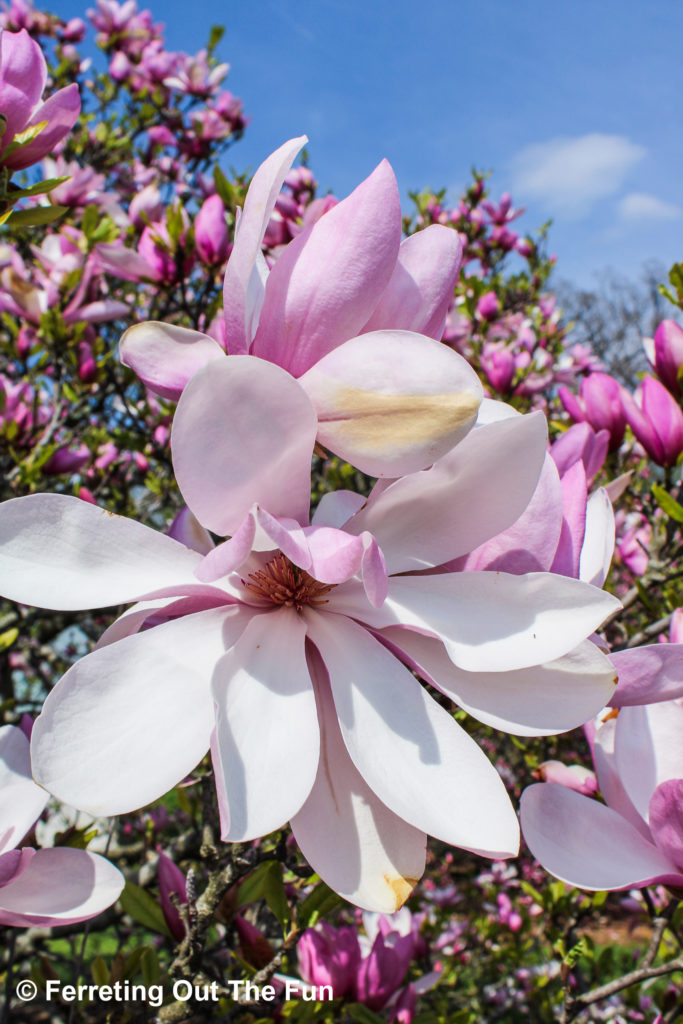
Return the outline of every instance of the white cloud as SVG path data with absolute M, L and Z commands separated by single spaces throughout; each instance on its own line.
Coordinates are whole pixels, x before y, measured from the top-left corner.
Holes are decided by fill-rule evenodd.
M 514 195 L 522 203 L 530 199 L 540 201 L 552 213 L 558 213 L 570 217 L 579 217 L 585 214 L 595 202 L 615 194 L 620 188 L 629 169 L 645 155 L 646 149 L 623 136 L 591 133 L 581 136 L 571 137 L 564 136 L 524 147 L 513 159 Z
M 656 220 L 664 221 L 678 219 L 683 212 L 680 207 L 662 200 L 648 193 L 634 192 L 625 196 L 619 201 L 617 209 L 621 220 L 629 221 Z

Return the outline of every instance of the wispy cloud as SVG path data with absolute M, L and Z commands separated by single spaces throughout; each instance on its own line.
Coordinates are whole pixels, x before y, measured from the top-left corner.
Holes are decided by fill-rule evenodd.
M 651 194 L 638 192 L 633 192 L 623 197 L 618 203 L 617 210 L 620 219 L 626 221 L 645 221 L 649 220 L 668 221 L 680 218 L 683 212 L 680 207 L 662 200 Z
M 537 200 L 547 207 L 549 212 L 575 218 L 585 215 L 596 202 L 618 192 L 629 169 L 645 155 L 646 149 L 623 136 L 597 133 L 574 137 L 562 136 L 540 143 L 528 145 L 516 154 L 512 162 L 514 177 L 514 194 L 520 201 Z

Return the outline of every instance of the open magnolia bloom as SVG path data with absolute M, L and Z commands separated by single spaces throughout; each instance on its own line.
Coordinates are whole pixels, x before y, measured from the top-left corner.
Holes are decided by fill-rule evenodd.
M 473 549 L 517 519 L 532 495 L 545 458 L 546 426 L 542 414 L 514 417 L 478 427 L 431 468 L 376 487 L 369 499 L 344 490 L 324 496 L 309 526 L 309 458 L 318 420 L 307 394 L 285 370 L 261 360 L 236 356 L 199 370 L 183 393 L 175 417 L 171 442 L 178 485 L 195 519 L 196 551 L 156 531 L 65 495 L 33 495 L 0 505 L 0 576 L 5 596 L 49 607 L 80 608 L 141 601 L 112 625 L 95 651 L 75 664 L 52 691 L 34 728 L 32 749 L 34 777 L 63 800 L 99 815 L 128 812 L 159 797 L 186 776 L 212 746 L 224 840 L 250 840 L 290 822 L 306 858 L 331 887 L 360 906 L 388 913 L 400 906 L 423 871 L 426 834 L 489 857 L 508 857 L 518 850 L 518 825 L 502 781 L 479 747 L 409 670 L 414 666 L 425 681 L 484 721 L 526 736 L 567 730 L 593 716 L 614 691 L 614 669 L 588 638 L 619 602 L 590 584 L 550 573 L 460 572 L 435 568 Z M 229 538 L 215 548 L 206 530 Z
M 307 140 L 303 137 L 285 143 L 259 167 L 249 188 L 226 273 L 224 288 L 224 330 L 220 343 L 204 333 L 158 322 L 142 323 L 127 330 L 120 343 L 120 356 L 155 393 L 176 400 L 198 368 L 227 355 L 247 355 L 279 364 L 300 381 L 317 412 L 317 441 L 370 475 L 394 478 L 429 466 L 465 435 L 475 421 L 483 392 L 478 377 L 462 357 L 439 343 L 460 267 L 462 243 L 455 230 L 435 224 L 401 242 L 401 213 L 397 184 L 391 167 L 385 160 L 354 192 L 288 243 L 269 273 L 260 248 L 280 189 L 296 155 Z
M 121 893 L 125 881 L 121 873 L 105 858 L 91 852 L 66 847 L 36 850 L 28 847 L 16 848 L 42 813 L 49 799 L 49 794 L 32 780 L 28 739 L 20 728 L 4 725 L 0 730 L 0 924 L 16 926 L 51 926 L 79 922 L 95 916 L 113 904 Z
M 530 850 L 546 870 L 567 883 L 589 890 L 620 890 L 657 883 L 683 889 L 683 705 L 678 700 L 641 707 L 627 707 L 597 720 L 593 742 L 593 756 L 598 785 L 605 804 L 556 783 L 542 783 L 528 787 L 522 795 L 521 818 L 523 833 Z

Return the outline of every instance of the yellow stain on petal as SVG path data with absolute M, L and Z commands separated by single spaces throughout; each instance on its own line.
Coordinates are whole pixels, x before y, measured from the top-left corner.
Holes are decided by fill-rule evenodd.
M 419 879 L 415 878 L 408 878 L 398 875 L 392 878 L 388 874 L 384 874 L 384 878 L 388 885 L 394 893 L 396 903 L 395 904 L 394 912 L 401 908 L 408 898 Z
M 619 712 L 619 708 L 613 708 L 606 714 L 601 718 L 601 722 L 604 723 L 612 719 L 618 718 Z
M 368 391 L 353 387 L 344 387 L 335 390 L 332 410 L 326 402 L 325 412 L 320 418 L 322 433 L 329 433 L 354 445 L 362 447 L 371 442 L 373 451 L 380 453 L 415 444 L 434 442 L 455 432 L 474 421 L 480 404 L 480 398 L 468 392 L 433 394 L 390 394 Z

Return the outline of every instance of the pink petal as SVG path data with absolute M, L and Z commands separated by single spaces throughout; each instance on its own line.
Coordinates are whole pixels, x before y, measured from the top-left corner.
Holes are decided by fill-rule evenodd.
M 249 356 L 234 357 L 206 366 L 195 375 L 185 389 L 178 405 L 172 429 L 172 446 L 175 475 L 185 501 L 204 527 L 224 536 L 236 532 L 254 503 L 259 503 L 276 516 L 290 517 L 302 523 L 308 523 L 311 458 L 317 425 L 315 412 L 305 393 L 292 377 L 277 366 Z
M 325 882 L 335 891 L 358 906 L 390 914 L 403 904 L 424 871 L 426 836 L 389 810 L 369 787 L 355 767 L 342 741 L 325 668 L 317 651 L 313 648 L 309 662 L 318 697 L 321 732 L 321 753 L 316 780 L 307 801 L 291 821 L 292 831 L 306 859 Z
M 402 240 L 399 250 L 398 259 L 389 283 L 378 304 L 363 329 L 363 333 L 385 329 L 414 331 L 438 340 L 442 337 L 448 310 L 460 269 L 462 254 L 462 241 L 456 230 L 440 225 L 432 225 Z
M 5 148 L 11 142 L 14 135 L 23 130 L 27 124 L 33 110 L 39 102 L 46 84 L 47 72 L 46 62 L 39 44 L 33 40 L 24 28 L 16 33 L 5 30 L 0 38 L 0 110 L 7 119 L 7 124 L 3 135 L 0 139 L 1 148 Z
M 248 191 L 231 255 L 227 266 L 224 284 L 224 310 L 228 353 L 234 354 L 247 354 L 253 335 L 247 326 L 252 321 L 253 303 L 249 298 L 254 291 L 254 276 L 258 277 L 259 273 L 257 265 L 263 238 L 284 180 L 298 152 L 307 141 L 306 135 L 288 141 L 267 158 L 254 175 Z
M 595 645 L 587 641 L 563 657 L 546 664 L 509 672 L 486 673 L 463 671 L 453 664 L 439 641 L 413 631 L 392 627 L 382 631 L 380 635 L 406 656 L 410 667 L 417 669 L 419 674 L 475 718 L 487 725 L 515 735 L 534 736 L 555 734 L 575 728 L 594 716 L 609 700 L 614 690 L 615 675 L 609 660 L 599 652 Z
M 357 618 L 373 627 L 402 625 L 441 639 L 452 661 L 466 671 L 487 672 L 504 672 L 550 662 L 568 653 L 590 635 L 619 604 L 614 597 L 584 583 L 549 573 L 535 573 L 519 576 L 496 572 L 479 572 L 390 577 L 388 597 L 381 609 L 375 610 L 360 602 L 355 580 L 330 592 L 327 609 Z
M 364 496 L 351 491 L 339 490 L 323 494 L 312 516 L 312 524 L 318 526 L 330 526 L 338 529 L 344 526 L 349 519 L 365 504 L 366 500 Z
M 576 462 L 565 473 L 561 480 L 564 515 L 561 533 L 557 551 L 552 567 L 553 572 L 575 578 L 579 577 L 579 561 L 585 533 L 587 490 L 586 474 L 582 462 Z
M 97 650 L 74 664 L 51 692 L 34 727 L 31 747 L 33 771 L 37 781 L 61 800 L 95 815 L 126 814 L 162 796 L 191 772 L 207 751 L 214 718 L 210 686 L 215 665 L 244 629 L 253 613 L 241 608 L 198 612 L 128 637 Z
M 580 555 L 579 570 L 579 578 L 598 587 L 603 586 L 609 572 L 615 544 L 615 522 L 613 508 L 607 491 L 603 488 L 599 488 L 587 499 L 585 536 Z
M 0 586 L 3 596 L 21 603 L 65 610 L 81 609 L 128 603 L 158 590 L 196 585 L 194 570 L 202 558 L 170 538 L 137 522 L 114 514 L 75 497 L 58 494 L 37 494 L 8 501 L 0 506 L 0 532 L 3 542 L 0 552 Z
M 0 924 L 25 927 L 38 926 L 52 926 L 78 922 L 96 916 L 115 902 L 124 887 L 125 880 L 121 872 L 102 856 L 86 851 L 64 847 L 36 851 L 27 868 L 17 879 L 0 889 Z
M 224 795 L 221 836 L 224 841 L 248 841 L 267 834 L 284 825 L 303 805 L 314 783 L 319 760 L 319 730 L 314 693 L 306 663 L 305 650 L 306 625 L 294 609 L 284 609 L 254 616 L 233 648 L 225 654 L 217 666 L 213 686 L 213 694 L 216 707 L 216 743 L 215 772 L 223 777 L 219 791 Z
M 401 230 L 400 205 L 396 180 L 389 164 L 384 160 L 373 173 L 348 197 L 328 212 L 309 229 L 303 231 L 287 246 L 270 273 L 258 329 L 253 346 L 253 354 L 279 364 L 298 377 L 334 348 L 358 334 L 374 309 L 391 278 L 398 254 Z
M 683 885 L 683 877 L 674 864 L 613 809 L 555 783 L 543 783 L 528 787 L 521 797 L 521 822 L 524 837 L 532 853 L 545 869 L 568 884 L 589 890 L 622 889 L 645 885 L 654 881 L 677 886 Z
M 683 644 L 657 644 L 613 653 L 609 656 L 617 672 L 619 680 L 617 689 L 609 703 L 615 707 L 649 704 L 683 697 Z
M 654 792 L 649 804 L 649 820 L 653 838 L 658 848 L 678 866 L 683 866 L 683 779 L 674 779 L 662 783 Z
M 194 374 L 206 364 L 224 356 L 224 352 L 215 340 L 200 332 L 172 325 L 152 321 L 136 325 L 125 332 L 119 344 L 119 355 L 123 364 L 130 367 L 152 392 L 165 398 L 177 401 L 186 385 Z
M 72 128 L 78 118 L 81 108 L 79 88 L 75 82 L 51 95 L 35 112 L 26 127 L 32 127 L 43 122 L 47 122 L 46 126 L 33 141 L 13 152 L 3 163 L 14 170 L 24 169 L 41 160 L 50 153 Z
M 617 769 L 626 792 L 640 815 L 647 821 L 648 808 L 653 792 L 664 781 L 683 778 L 683 745 L 680 740 L 683 730 L 683 706 L 674 700 L 640 707 L 627 707 L 620 710 L 616 728 L 615 751 Z
M 315 613 L 307 615 L 310 637 L 320 653 L 327 668 L 344 743 L 357 769 L 381 801 L 416 828 L 444 841 L 490 857 L 514 856 L 518 846 L 518 824 L 500 777 L 478 746 L 427 693 L 414 676 L 365 630 L 347 618 Z
M 650 831 L 642 816 L 637 811 L 625 790 L 618 772 L 614 749 L 617 722 L 613 717 L 598 722 L 592 742 L 592 752 L 599 789 L 607 805 L 621 815 L 649 842 L 651 841 Z M 589 723 L 584 729 L 591 744 L 590 732 L 595 723 Z
M 41 814 L 49 798 L 49 794 L 34 783 L 31 774 L 31 766 L 28 740 L 22 729 L 8 725 L 0 728 L 0 855 L 18 845 Z
M 372 332 L 347 341 L 327 354 L 302 376 L 300 382 L 309 395 L 319 416 L 318 442 L 370 475 L 395 477 L 425 468 L 444 455 L 466 435 L 475 422 L 483 392 L 478 377 L 464 359 L 447 347 L 424 336 L 401 330 Z
M 518 575 L 528 572 L 548 571 L 555 557 L 562 523 L 562 495 L 560 481 L 553 459 L 547 453 L 536 488 L 528 505 L 516 522 L 506 530 L 493 536 L 452 566 L 448 562 L 443 568 L 457 568 L 463 571 L 497 570 Z
M 536 487 L 545 457 L 547 423 L 541 412 L 527 416 L 517 416 L 473 430 L 463 441 L 428 470 L 407 476 L 391 484 L 376 498 L 372 497 L 368 503 L 346 526 L 350 532 L 369 531 L 377 540 L 384 553 L 390 573 L 435 566 L 471 551 L 515 522 L 527 506 Z

